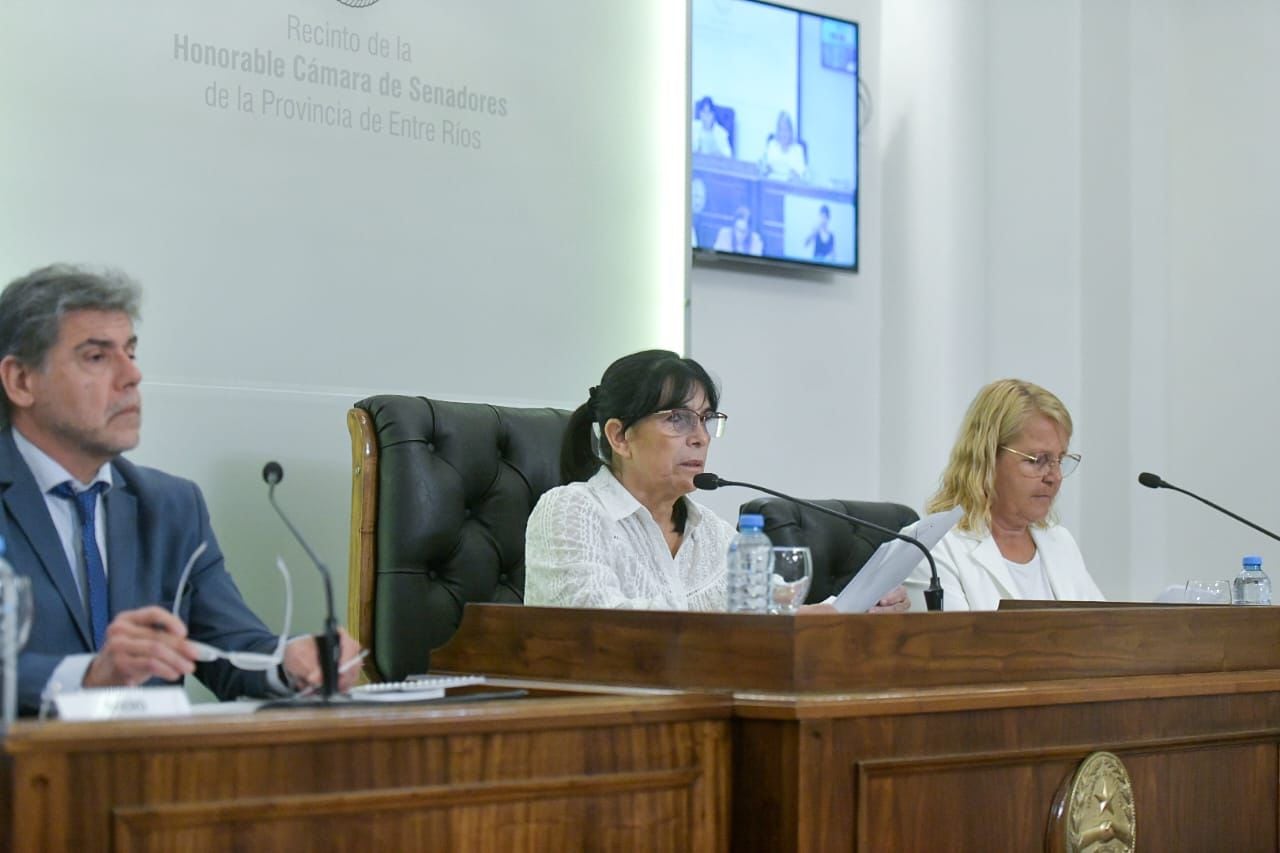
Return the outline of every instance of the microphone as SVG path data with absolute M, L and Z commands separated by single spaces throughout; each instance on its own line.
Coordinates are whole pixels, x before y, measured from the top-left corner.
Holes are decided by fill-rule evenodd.
M 262 476 L 268 487 L 268 500 L 283 522 L 320 572 L 323 579 L 327 607 L 323 633 L 315 636 L 322 673 L 321 695 L 327 703 L 338 693 L 338 661 L 341 651 L 334 609 L 332 583 L 330 571 L 311 548 L 277 503 L 274 496 L 275 487 L 283 480 L 283 468 L 277 461 L 269 461 L 263 468 Z
M 696 474 L 692 481 L 696 487 L 702 490 L 713 490 L 726 486 L 742 487 L 762 492 L 830 516 L 852 523 L 867 527 L 913 545 L 923 553 L 930 567 L 931 577 L 930 585 L 924 593 L 927 609 L 931 611 L 942 611 L 944 592 L 939 581 L 935 561 L 930 552 L 918 539 L 896 531 L 823 506 L 814 502 L 802 499 L 755 484 L 727 480 L 708 472 Z
M 1148 472 L 1141 472 L 1138 477 L 1138 482 L 1145 487 L 1153 489 L 1166 488 L 1186 495 L 1207 505 L 1241 523 L 1275 540 L 1280 541 L 1280 536 L 1196 494 L 1165 481 L 1158 475 Z

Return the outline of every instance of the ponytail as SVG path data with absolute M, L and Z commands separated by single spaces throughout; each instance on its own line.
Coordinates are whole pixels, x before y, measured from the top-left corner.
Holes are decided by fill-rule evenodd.
M 577 408 L 571 415 L 562 443 L 560 455 L 560 466 L 562 483 L 582 482 L 588 480 L 598 471 L 602 464 L 592 446 L 592 431 L 595 424 L 594 407 L 589 400 Z

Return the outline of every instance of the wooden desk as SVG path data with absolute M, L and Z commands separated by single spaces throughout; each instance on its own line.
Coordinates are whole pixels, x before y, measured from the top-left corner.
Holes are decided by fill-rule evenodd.
M 779 617 L 468 606 L 457 638 L 432 658 L 437 669 L 498 673 L 533 684 L 557 681 L 658 685 L 729 691 L 734 697 L 732 841 L 733 850 L 1043 851 L 1056 792 L 1090 752 L 1106 749 L 1121 757 L 1132 780 L 1141 850 L 1276 851 L 1280 818 L 1280 608 L 1129 608 L 988 613 Z
M 725 696 L 687 695 L 561 696 L 461 705 L 264 713 L 235 717 L 104 723 L 19 722 L 4 743 L 4 850 L 20 851 L 382 850 L 564 851 L 589 849 L 723 851 L 728 848 L 729 701 Z

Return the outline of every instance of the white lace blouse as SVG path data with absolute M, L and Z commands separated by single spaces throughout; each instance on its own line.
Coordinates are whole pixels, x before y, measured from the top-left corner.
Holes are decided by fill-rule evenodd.
M 589 480 L 551 489 L 540 498 L 529 519 L 526 534 L 526 605 L 667 610 L 723 611 L 727 606 L 726 563 L 727 547 L 736 530 L 708 508 L 685 497 L 688 513 L 683 541 L 673 558 L 662 531 L 647 509 L 607 470 L 603 468 Z

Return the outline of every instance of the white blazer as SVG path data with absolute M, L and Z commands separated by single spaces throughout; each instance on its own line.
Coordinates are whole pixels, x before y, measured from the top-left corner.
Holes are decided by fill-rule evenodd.
M 992 536 L 952 528 L 932 550 L 944 594 L 943 611 L 996 610 L 1001 599 L 1019 597 L 1005 561 Z M 1073 537 L 1062 525 L 1046 528 L 1029 528 L 1056 600 L 1106 600 L 1085 567 L 1082 555 Z M 914 611 L 924 611 L 923 591 L 929 586 L 930 574 L 927 562 L 921 561 L 906 582 Z

